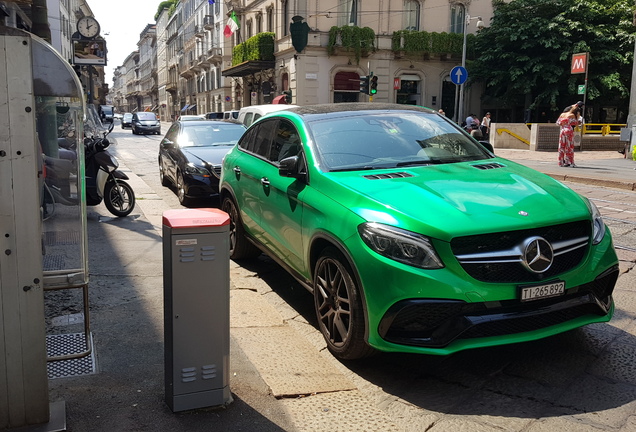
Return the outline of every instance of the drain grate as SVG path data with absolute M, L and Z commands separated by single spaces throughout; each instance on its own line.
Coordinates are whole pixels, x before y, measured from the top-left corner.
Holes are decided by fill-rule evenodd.
M 49 246 L 62 245 L 68 245 L 79 244 L 81 239 L 79 231 L 48 231 L 43 233 L 45 244 Z
M 52 255 L 48 254 L 43 257 L 43 271 L 50 271 L 61 270 L 65 268 L 65 257 L 62 255 Z
M 92 338 L 92 334 L 89 335 L 90 343 L 93 349 L 89 355 L 84 357 L 66 360 L 52 361 L 47 363 L 48 379 L 62 378 L 76 376 L 88 375 L 96 373 L 96 367 L 94 346 Z M 51 335 L 46 335 L 47 356 L 52 357 L 56 356 L 69 355 L 82 352 L 86 350 L 85 337 L 85 333 L 78 333 Z

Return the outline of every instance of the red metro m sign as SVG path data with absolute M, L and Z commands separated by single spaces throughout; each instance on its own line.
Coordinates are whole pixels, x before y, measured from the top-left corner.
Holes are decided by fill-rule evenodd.
M 587 69 L 587 65 L 588 53 L 578 53 L 572 55 L 571 75 L 572 74 L 586 73 Z

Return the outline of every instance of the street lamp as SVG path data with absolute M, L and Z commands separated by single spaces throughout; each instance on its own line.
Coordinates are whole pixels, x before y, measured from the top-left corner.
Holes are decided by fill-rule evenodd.
M 476 28 L 480 30 L 485 27 L 485 25 L 481 17 L 482 16 L 475 17 L 471 17 L 468 15 L 466 5 L 464 5 L 464 12 L 466 13 L 466 17 L 463 30 L 463 39 L 462 62 L 462 67 L 465 68 L 466 66 L 467 37 L 467 30 L 471 20 L 477 19 Z M 464 119 L 464 84 L 462 83 L 459 87 L 459 109 L 454 112 L 458 112 L 458 116 L 457 123 L 460 124 Z

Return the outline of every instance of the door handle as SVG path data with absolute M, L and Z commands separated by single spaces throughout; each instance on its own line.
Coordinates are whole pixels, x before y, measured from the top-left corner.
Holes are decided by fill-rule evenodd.
M 270 182 L 266 177 L 262 177 L 264 178 L 261 178 L 261 184 L 266 187 L 268 187 L 270 186 Z
M 241 171 L 240 167 L 236 166 L 233 169 L 233 171 L 236 177 L 239 178 L 241 173 Z

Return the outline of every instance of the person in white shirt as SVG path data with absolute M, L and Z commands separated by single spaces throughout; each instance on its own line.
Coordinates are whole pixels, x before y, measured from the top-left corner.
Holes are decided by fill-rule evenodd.
M 491 113 L 487 112 L 483 118 L 481 124 L 481 131 L 484 138 L 484 139 L 488 140 L 489 139 L 490 127 L 491 117 Z

